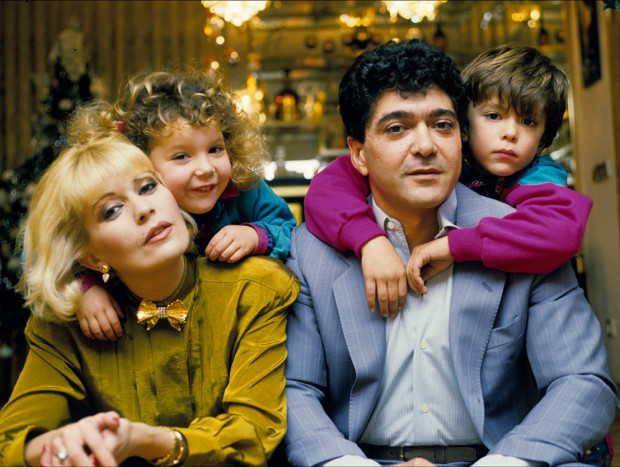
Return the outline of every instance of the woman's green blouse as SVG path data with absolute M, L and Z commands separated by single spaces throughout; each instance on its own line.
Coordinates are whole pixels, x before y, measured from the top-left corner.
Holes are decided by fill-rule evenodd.
M 130 420 L 177 428 L 187 439 L 189 452 L 185 465 L 211 465 L 240 463 L 252 465 L 264 464 L 286 432 L 286 413 L 284 369 L 286 354 L 286 309 L 295 299 L 299 290 L 298 280 L 279 260 L 253 256 L 233 265 L 188 257 L 184 277 L 176 292 L 162 306 L 180 298 L 188 310 L 187 321 L 180 332 L 172 328 L 166 320 L 160 320 L 150 332 L 136 322 L 135 313 L 141 300 L 121 287 L 113 293 L 124 310 L 123 336 L 114 342 L 91 340 L 84 336 L 76 322 L 58 324 L 31 317 L 25 330 L 30 349 L 25 365 L 9 401 L 0 413 L 0 464 L 13 465 L 24 464 L 24 446 L 26 441 L 43 430 L 53 429 L 91 414 L 111 410 Z

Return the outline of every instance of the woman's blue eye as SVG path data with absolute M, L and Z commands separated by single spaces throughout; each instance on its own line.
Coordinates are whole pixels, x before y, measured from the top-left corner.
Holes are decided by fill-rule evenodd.
M 140 195 L 152 193 L 155 190 L 157 186 L 157 182 L 153 181 L 150 181 L 145 183 L 140 187 L 139 192 Z
M 116 215 L 119 211 L 122 205 L 118 204 L 120 205 L 115 205 L 108 207 L 103 211 L 102 216 L 103 220 L 108 220 L 116 216 Z

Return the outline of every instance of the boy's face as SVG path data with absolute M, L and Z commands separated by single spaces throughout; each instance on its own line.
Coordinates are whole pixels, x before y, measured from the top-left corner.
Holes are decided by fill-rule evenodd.
M 210 123 L 204 126 L 194 128 L 179 118 L 170 135 L 155 137 L 149 156 L 155 168 L 160 174 L 167 187 L 173 194 L 179 206 L 186 211 L 192 214 L 203 214 L 211 210 L 229 183 L 231 174 L 231 165 L 220 126 L 216 123 Z
M 529 165 L 542 147 L 541 141 L 545 128 L 545 116 L 541 114 L 526 116 L 519 116 L 514 109 L 508 109 L 500 103 L 499 98 L 495 96 L 474 106 L 471 102 L 468 109 L 469 126 L 462 140 L 468 142 L 472 155 L 483 175 L 492 174 L 498 176 L 508 176 L 512 175 Z
M 449 195 L 456 185 L 461 169 L 461 139 L 459 123 L 452 101 L 445 92 L 432 86 L 424 93 L 411 94 L 405 97 L 396 92 L 388 91 L 378 101 L 374 112 L 366 128 L 364 144 L 349 136 L 348 141 L 353 164 L 362 175 L 367 175 L 374 200 L 387 214 L 402 221 L 413 214 L 429 212 L 436 209 Z

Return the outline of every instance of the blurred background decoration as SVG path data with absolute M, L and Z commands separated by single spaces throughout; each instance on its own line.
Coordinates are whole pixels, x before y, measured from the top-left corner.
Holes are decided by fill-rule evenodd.
M 269 1 L 247 1 L 243 0 L 233 1 L 213 1 L 203 0 L 202 3 L 204 7 L 209 9 L 214 14 L 220 17 L 238 27 L 261 11 L 265 9 L 269 3 Z
M 105 94 L 106 90 L 101 80 L 92 75 L 90 68 L 90 56 L 84 46 L 84 35 L 76 21 L 72 21 L 69 27 L 60 32 L 48 55 L 48 72 L 33 76 L 33 89 L 37 97 L 27 160 L 17 168 L 5 170 L 0 179 L 0 268 L 0 365 L 9 365 L 11 356 L 23 356 L 25 347 L 23 331 L 29 313 L 23 308 L 23 299 L 15 289 L 21 275 L 21 254 L 19 242 L 19 230 L 21 222 L 26 214 L 35 184 L 66 143 L 65 128 L 66 119 L 78 105 Z M 0 392 L 0 401 L 7 395 Z
M 444 50 L 462 67 L 478 53 L 497 44 L 512 41 L 540 47 L 562 66 L 566 65 L 561 1 L 337 1 L 147 1 L 99 2 L 54 0 L 46 2 L 1 2 L 0 39 L 4 45 L 0 68 L 0 209 L 2 226 L 0 253 L 0 350 L 0 355 L 23 345 L 19 331 L 28 314 L 21 311 L 20 298 L 14 290 L 21 268 L 16 241 L 19 224 L 26 211 L 34 183 L 58 153 L 65 141 L 64 122 L 76 105 L 96 97 L 112 98 L 121 83 L 131 74 L 148 68 L 189 63 L 199 67 L 212 67 L 225 74 L 239 98 L 239 103 L 262 128 L 274 161 L 266 169 L 267 177 L 277 183 L 287 179 L 310 179 L 314 173 L 338 155 L 347 152 L 344 132 L 337 110 L 338 85 L 343 72 L 358 54 L 388 40 L 426 39 Z M 567 132 L 561 139 L 563 161 L 570 171 L 571 155 Z
M 444 3 L 448 0 L 444 0 L 400 1 L 385 1 L 384 3 L 393 21 L 398 15 L 414 23 L 419 23 L 425 18 L 432 22 L 435 18 L 437 13 L 437 7 L 440 3 Z

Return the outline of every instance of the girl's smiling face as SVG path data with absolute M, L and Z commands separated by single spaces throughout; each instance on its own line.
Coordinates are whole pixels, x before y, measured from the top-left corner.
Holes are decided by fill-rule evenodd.
M 224 137 L 219 124 L 212 122 L 200 127 L 192 127 L 180 118 L 171 128 L 171 133 L 154 138 L 149 156 L 155 168 L 159 173 L 181 208 L 192 214 L 201 214 L 211 211 L 229 183 L 231 174 L 231 163 L 226 149 Z

